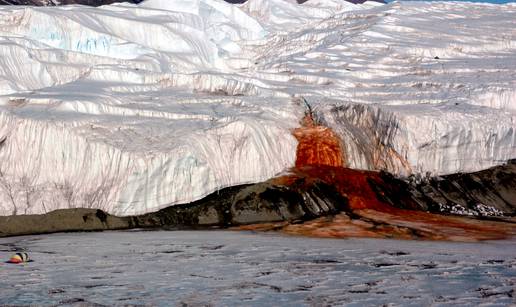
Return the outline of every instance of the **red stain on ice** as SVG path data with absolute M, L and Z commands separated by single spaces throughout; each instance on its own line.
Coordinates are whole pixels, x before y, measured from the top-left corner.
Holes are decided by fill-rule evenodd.
M 293 132 L 299 143 L 297 150 L 296 166 L 289 175 L 276 178 L 272 181 L 277 184 L 287 185 L 292 184 L 301 178 L 307 182 L 317 180 L 322 181 L 335 187 L 339 193 L 348 199 L 349 212 L 342 213 L 330 218 L 325 217 L 299 224 L 288 224 L 282 226 L 283 232 L 322 237 L 376 237 L 406 239 L 472 241 L 494 239 L 499 239 L 516 234 L 516 230 L 511 223 L 484 221 L 455 216 L 448 216 L 413 210 L 400 209 L 392 206 L 381 199 L 381 192 L 375 192 L 372 187 L 389 183 L 384 181 L 379 172 L 359 170 L 346 168 L 346 158 L 338 137 L 330 128 L 314 124 L 311 117 L 307 116 L 303 119 L 302 126 Z M 245 228 L 267 229 L 263 226 L 246 226 Z M 411 203 L 411 199 L 399 199 L 406 205 Z
M 327 127 L 316 125 L 310 116 L 306 116 L 303 120 L 303 126 L 295 130 L 293 134 L 297 139 L 299 141 L 296 154 L 296 167 L 324 165 L 322 166 L 345 167 L 345 157 L 338 137 L 332 130 Z

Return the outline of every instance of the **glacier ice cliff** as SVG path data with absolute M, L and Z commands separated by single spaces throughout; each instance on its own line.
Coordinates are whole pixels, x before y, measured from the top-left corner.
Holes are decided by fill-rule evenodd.
M 462 3 L 397 2 L 385 5 L 374 2 L 358 4 L 335 0 L 311 0 L 301 4 L 288 0 L 251 0 L 237 6 L 218 0 L 148 0 L 139 4 L 121 3 L 96 7 L 75 5 L 56 7 L 0 6 L 0 215 L 35 214 L 66 208 L 96 208 L 119 216 L 143 214 L 175 204 L 192 202 L 224 187 L 266 180 L 295 165 L 298 142 L 292 133 L 309 110 L 318 122 L 332 129 L 340 139 L 346 165 L 355 168 L 386 171 L 403 175 L 421 173 L 444 174 L 478 170 L 503 163 L 516 156 L 516 4 L 497 5 Z

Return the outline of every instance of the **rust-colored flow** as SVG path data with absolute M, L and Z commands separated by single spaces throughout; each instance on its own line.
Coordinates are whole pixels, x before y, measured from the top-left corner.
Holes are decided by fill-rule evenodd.
M 282 230 L 288 233 L 324 237 L 376 237 L 406 239 L 469 241 L 501 239 L 507 237 L 516 235 L 516 227 L 511 223 L 487 221 L 457 216 L 448 216 L 419 211 L 396 208 L 381 200 L 379 195 L 373 190 L 372 185 L 380 185 L 385 183 L 379 172 L 355 170 L 347 168 L 320 167 L 307 167 L 295 170 L 291 176 L 309 178 L 313 180 L 321 180 L 334 186 L 349 202 L 349 211 L 330 218 L 321 218 L 301 224 L 287 225 Z M 400 199 L 404 204 L 407 200 Z
M 254 229 L 258 230 L 277 229 L 287 233 L 321 237 L 367 237 L 409 239 L 467 241 L 498 239 L 516 235 L 516 228 L 512 222 L 497 222 L 454 216 L 448 216 L 413 210 L 399 209 L 382 200 L 383 192 L 373 190 L 374 186 L 389 186 L 389 182 L 384 181 L 379 172 L 357 170 L 346 168 L 340 142 L 335 133 L 326 127 L 314 125 L 313 120 L 307 116 L 303 121 L 303 127 L 297 129 L 293 132 L 299 142 L 297 153 L 296 168 L 288 175 L 276 178 L 271 182 L 281 185 L 288 185 L 293 184 L 301 179 L 306 182 L 315 181 L 322 181 L 335 187 L 338 192 L 348 200 L 348 207 L 347 211 L 331 217 L 324 217 L 299 224 L 291 224 L 287 223 L 252 225 L 240 227 L 246 229 Z M 411 200 L 399 198 L 398 201 L 409 208 Z
M 305 182 L 320 181 L 333 185 L 339 193 L 348 199 L 348 210 L 334 216 L 324 217 L 302 223 L 291 224 L 285 223 L 251 225 L 240 227 L 240 229 L 255 230 L 280 230 L 285 233 L 319 237 L 331 237 L 336 238 L 359 237 L 460 241 L 464 242 L 471 241 L 500 239 L 516 235 L 516 228 L 512 222 L 499 222 L 456 216 L 449 216 L 413 210 L 409 210 L 396 208 L 381 200 L 379 195 L 373 190 L 372 185 L 385 183 L 378 172 L 355 170 L 347 168 L 323 166 L 309 166 L 291 170 L 291 174 L 276 178 L 272 182 L 273 184 L 284 185 L 296 184 L 300 179 Z
M 311 165 L 320 165 L 338 167 L 345 167 L 345 157 L 338 137 L 330 128 L 314 124 L 313 120 L 310 116 L 306 116 L 302 122 L 302 127 L 295 129 L 293 134 L 297 139 L 299 143 L 297 148 L 296 157 L 296 167 L 301 167 Z

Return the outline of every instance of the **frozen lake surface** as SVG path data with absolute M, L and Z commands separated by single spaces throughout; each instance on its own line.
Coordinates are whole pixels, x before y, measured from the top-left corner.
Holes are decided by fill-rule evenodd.
M 408 306 L 437 305 L 469 305 L 504 306 L 514 304 L 516 276 L 516 241 L 504 241 L 473 243 L 460 243 L 356 239 L 340 240 L 285 236 L 277 234 L 223 231 L 129 231 L 125 232 L 74 233 L 6 238 L 0 239 L 0 258 L 6 260 L 16 251 L 27 251 L 34 261 L 23 265 L 0 264 L 0 305 L 62 305 L 71 306 L 129 305 L 186 306 L 213 305 L 217 306 L 248 305 L 262 306 L 337 305 L 359 306 L 389 304 Z

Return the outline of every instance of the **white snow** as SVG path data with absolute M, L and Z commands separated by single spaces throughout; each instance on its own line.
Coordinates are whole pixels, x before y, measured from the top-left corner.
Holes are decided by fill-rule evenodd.
M 384 6 L 373 2 L 357 5 L 337 0 L 312 0 L 300 5 L 290 0 L 251 0 L 241 5 L 232 5 L 219 0 L 148 0 L 138 5 L 118 4 L 99 7 L 72 6 L 52 7 L 0 7 L 0 167 L 0 215 L 43 213 L 59 208 L 80 207 L 100 208 L 117 215 L 141 214 L 172 205 L 196 200 L 223 187 L 265 180 L 294 165 L 297 142 L 291 133 L 307 110 L 299 98 L 307 99 L 320 121 L 334 129 L 342 139 L 350 167 L 387 170 L 400 174 L 427 172 L 438 174 L 483 169 L 516 157 L 516 4 L 496 5 L 453 2 L 396 2 Z

